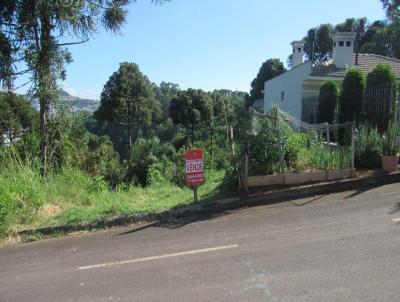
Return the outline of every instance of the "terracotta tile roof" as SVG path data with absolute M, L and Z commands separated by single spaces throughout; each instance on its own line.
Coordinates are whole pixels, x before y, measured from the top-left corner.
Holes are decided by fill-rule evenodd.
M 360 68 L 366 74 L 370 72 L 376 65 L 381 64 L 387 64 L 391 66 L 395 72 L 397 79 L 400 79 L 400 60 L 383 56 L 371 54 L 359 54 L 359 63 L 356 67 Z M 347 70 L 344 68 L 338 68 L 334 65 L 332 60 L 329 60 L 321 64 L 314 66 L 312 70 L 311 76 L 332 77 L 344 78 L 346 74 Z M 353 59 L 355 63 L 355 54 Z

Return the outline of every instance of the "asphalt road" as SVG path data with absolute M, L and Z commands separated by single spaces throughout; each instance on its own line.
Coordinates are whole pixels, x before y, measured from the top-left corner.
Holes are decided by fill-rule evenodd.
M 0 302 L 27 301 L 33 302 L 78 301 L 288 301 L 400 301 L 400 221 L 400 183 L 365 191 L 354 191 L 231 212 L 219 216 L 155 226 L 136 231 L 132 228 L 118 229 L 60 239 L 47 240 L 0 249 Z

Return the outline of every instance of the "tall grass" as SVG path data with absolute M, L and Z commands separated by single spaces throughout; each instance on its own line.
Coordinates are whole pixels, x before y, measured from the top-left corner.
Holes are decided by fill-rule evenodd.
M 113 216 L 142 213 L 153 213 L 192 203 L 192 192 L 189 188 L 176 186 L 163 180 L 144 188 L 128 185 L 111 190 L 102 178 L 94 178 L 85 172 L 72 168 L 67 168 L 49 175 L 45 179 L 41 177 L 38 166 L 33 159 L 22 160 L 13 146 L 0 148 L 0 239 L 24 229 L 38 227 L 91 222 L 96 220 Z M 199 190 L 200 198 L 204 199 L 218 194 L 218 188 L 224 177 L 224 171 L 207 171 L 206 176 L 206 182 Z

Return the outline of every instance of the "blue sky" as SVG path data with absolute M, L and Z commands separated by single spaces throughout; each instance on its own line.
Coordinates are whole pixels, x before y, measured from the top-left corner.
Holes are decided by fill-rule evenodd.
M 308 29 L 322 23 L 336 24 L 342 22 L 348 17 L 367 17 L 370 21 L 385 18 L 380 0 L 309 0 L 303 1 L 289 0 L 173 0 L 161 6 L 150 5 L 150 0 L 138 0 L 136 4 L 130 5 L 128 19 L 119 36 L 101 30 L 89 43 L 71 47 L 74 62 L 67 67 L 67 79 L 63 86 L 68 92 L 78 96 L 98 99 L 103 86 L 113 72 L 117 70 L 120 62 L 134 62 L 138 64 L 142 72 L 148 76 L 150 80 L 158 84 L 162 81 L 178 83 L 184 89 L 191 87 L 209 90 L 224 88 L 228 89 L 248 91 L 251 81 L 256 75 L 261 64 L 267 59 L 277 57 L 285 62 L 291 51 L 290 42 L 304 37 Z

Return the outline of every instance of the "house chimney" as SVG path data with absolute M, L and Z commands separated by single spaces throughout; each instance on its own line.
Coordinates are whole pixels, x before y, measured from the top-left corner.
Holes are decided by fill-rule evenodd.
M 291 43 L 292 47 L 293 47 L 292 62 L 293 67 L 295 67 L 303 63 L 304 54 L 305 54 L 304 50 L 305 42 L 303 41 L 295 41 Z
M 354 65 L 354 61 L 353 56 L 354 56 L 356 33 L 354 32 L 338 32 L 333 35 L 333 63 L 336 67 L 341 68 L 346 68 L 350 66 Z

